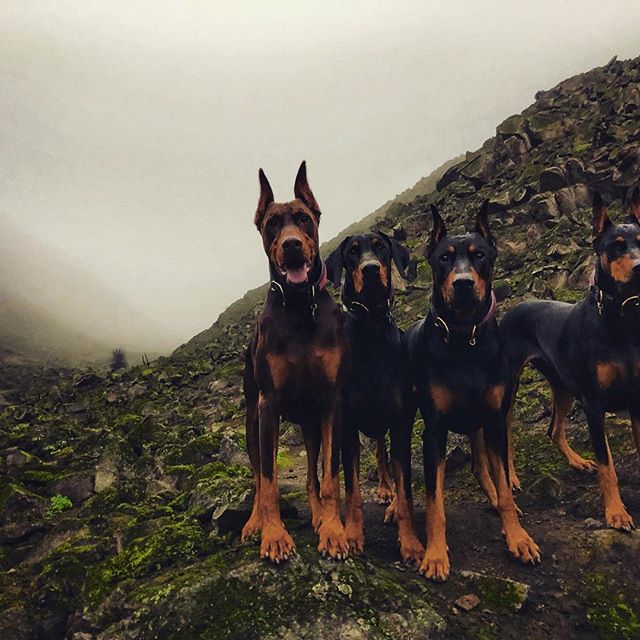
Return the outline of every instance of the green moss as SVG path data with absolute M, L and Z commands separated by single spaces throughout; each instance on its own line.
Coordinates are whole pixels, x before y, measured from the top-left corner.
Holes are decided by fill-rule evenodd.
M 123 580 L 138 578 L 173 564 L 192 561 L 210 547 L 204 531 L 197 522 L 187 519 L 166 525 L 150 535 L 134 540 L 118 555 L 90 568 L 87 575 L 87 597 L 90 603 L 98 603 L 115 588 L 117 584 Z
M 48 508 L 45 514 L 45 519 L 52 519 L 63 512 L 73 507 L 72 501 L 66 496 L 58 494 L 51 497 Z
M 583 583 L 583 596 L 587 609 L 587 617 L 598 633 L 601 640 L 633 640 L 640 637 L 640 623 L 638 619 L 637 604 L 633 608 L 626 599 L 623 593 L 618 593 L 614 581 L 601 574 L 596 574 L 586 578 Z

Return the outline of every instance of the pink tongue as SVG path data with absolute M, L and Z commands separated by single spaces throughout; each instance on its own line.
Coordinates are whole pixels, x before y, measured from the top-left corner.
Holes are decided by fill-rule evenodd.
M 298 284 L 302 283 L 306 281 L 309 269 L 307 265 L 298 268 L 292 269 L 287 269 L 287 281 L 293 284 Z

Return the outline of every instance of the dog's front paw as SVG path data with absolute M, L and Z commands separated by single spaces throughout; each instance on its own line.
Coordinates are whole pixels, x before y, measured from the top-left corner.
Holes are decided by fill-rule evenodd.
M 318 532 L 320 538 L 318 547 L 318 551 L 324 556 L 327 555 L 332 558 L 340 560 L 348 558 L 349 546 L 345 529 L 339 518 L 336 517 L 330 520 L 322 522 L 319 527 Z
M 363 553 L 365 540 L 364 533 L 362 525 L 348 524 L 345 529 L 347 540 L 350 553 L 357 555 Z
M 525 564 L 533 564 L 541 562 L 541 553 L 539 547 L 529 535 L 524 528 L 519 527 L 506 534 L 506 541 L 510 552 L 514 558 L 519 560 Z
M 605 518 L 608 526 L 617 530 L 630 531 L 635 527 L 632 517 L 628 513 L 622 504 L 615 509 L 605 510 Z
M 403 562 L 409 564 L 415 564 L 416 566 L 420 566 L 425 553 L 424 547 L 420 541 L 415 535 L 406 534 L 404 535 L 399 535 L 398 540 L 400 547 L 400 552 Z
M 282 523 L 269 523 L 262 529 L 261 547 L 260 552 L 260 556 L 277 564 L 288 559 L 295 552 L 295 545 L 293 540 Z
M 436 582 L 443 582 L 447 580 L 449 576 L 450 568 L 448 554 L 445 547 L 442 548 L 438 547 L 436 548 L 428 546 L 425 553 L 419 568 L 419 573 L 423 575 L 427 578 Z

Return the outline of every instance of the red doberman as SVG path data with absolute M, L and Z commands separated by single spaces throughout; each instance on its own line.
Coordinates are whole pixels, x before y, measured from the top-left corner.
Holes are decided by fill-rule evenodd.
M 307 181 L 306 166 L 304 161 L 299 168 L 294 187 L 295 200 L 284 203 L 274 203 L 273 192 L 263 171 L 259 171 L 261 191 L 254 222 L 260 232 L 269 262 L 271 284 L 246 356 L 244 376 L 244 390 L 247 407 L 246 432 L 248 450 L 255 478 L 255 495 L 252 513 L 242 532 L 242 540 L 261 529 L 261 556 L 277 563 L 287 559 L 296 548 L 281 519 L 279 505 L 279 486 L 276 460 L 280 419 L 285 419 L 301 425 L 307 456 L 307 490 L 312 516 L 312 523 L 320 538 L 317 550 L 334 558 L 343 559 L 348 555 L 347 537 L 340 516 L 339 466 L 342 389 L 348 371 L 349 351 L 343 328 L 343 317 L 337 305 L 325 288 L 326 268 L 319 255 L 318 228 L 321 212 Z M 317 465 L 322 445 L 322 483 L 318 480 Z

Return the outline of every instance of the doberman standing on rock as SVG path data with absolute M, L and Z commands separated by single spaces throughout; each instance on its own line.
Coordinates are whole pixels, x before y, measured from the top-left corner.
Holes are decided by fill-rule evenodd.
M 307 489 L 314 529 L 319 533 L 319 552 L 341 560 L 348 555 L 347 537 L 340 516 L 339 462 L 342 390 L 348 369 L 348 344 L 345 337 L 340 309 L 325 288 L 326 268 L 319 255 L 318 227 L 320 219 L 320 210 L 307 181 L 306 164 L 302 162 L 295 181 L 295 200 L 284 203 L 274 203 L 273 192 L 263 171 L 259 172 L 261 190 L 255 218 L 269 262 L 271 284 L 246 356 L 244 387 L 247 409 L 246 430 L 248 450 L 255 480 L 255 495 L 252 513 L 242 532 L 242 540 L 261 530 L 260 555 L 276 563 L 288 559 L 295 549 L 294 541 L 286 529 L 280 517 L 278 476 L 276 460 L 280 419 L 290 420 L 301 425 L 307 454 Z M 322 446 L 322 482 L 317 477 L 317 463 Z
M 401 343 L 401 332 L 393 321 L 390 312 L 393 300 L 392 261 L 404 278 L 410 255 L 406 249 L 381 231 L 346 237 L 327 259 L 328 278 L 335 285 L 340 285 L 343 270 L 346 274 L 340 296 L 346 309 L 345 331 L 351 348 L 351 373 L 344 391 L 342 428 L 342 459 L 345 476 L 346 530 L 351 553 L 361 553 L 364 548 L 364 530 L 359 475 L 360 446 L 359 431 L 377 441 L 378 481 L 378 496 L 381 502 L 393 502 L 388 514 L 395 517 L 398 524 L 398 537 L 402 558 L 420 563 L 424 550 L 416 534 L 412 501 L 410 454 L 415 401 L 412 397 L 407 362 Z M 394 497 L 389 471 L 385 437 L 390 430 L 392 462 L 398 497 Z
M 437 210 L 432 206 L 434 225 L 428 244 L 428 258 L 433 274 L 433 290 L 430 309 L 426 317 L 408 330 L 404 337 L 409 356 L 411 375 L 419 407 L 425 423 L 423 438 L 424 471 L 426 488 L 426 519 L 427 547 L 419 569 L 425 576 L 436 581 L 446 581 L 450 569 L 445 532 L 444 484 L 447 435 L 449 430 L 468 435 L 471 441 L 474 474 L 491 502 L 499 512 L 507 545 L 513 556 L 528 564 L 540 561 L 540 549 L 520 524 L 509 481 L 508 468 L 505 392 L 508 379 L 508 368 L 495 317 L 495 297 L 491 286 L 496 253 L 495 244 L 487 221 L 487 201 L 477 215 L 474 232 L 450 237 Z
M 605 412 L 629 409 L 636 446 L 640 454 L 640 190 L 636 187 L 631 198 L 629 223 L 614 224 L 608 216 L 607 209 L 598 193 L 594 194 L 593 215 L 593 245 L 597 257 L 595 271 L 590 289 L 581 302 L 573 305 L 554 301 L 534 301 L 520 303 L 507 313 L 501 323 L 501 332 L 509 354 L 513 392 L 509 401 L 513 403 L 520 374 L 528 362 L 545 375 L 553 390 L 553 413 L 548 433 L 571 467 L 581 470 L 597 470 L 604 501 L 605 518 L 608 526 L 629 531 L 634 525 L 620 497 L 617 478 L 605 431 Z M 584 409 L 596 460 L 585 460 L 570 447 L 565 436 L 565 420 L 574 398 L 579 399 Z

